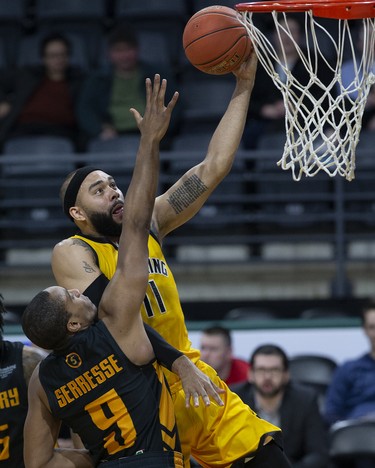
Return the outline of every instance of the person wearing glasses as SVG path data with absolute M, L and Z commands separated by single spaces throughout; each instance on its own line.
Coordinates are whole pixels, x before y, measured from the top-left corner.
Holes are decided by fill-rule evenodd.
M 248 380 L 244 383 L 236 384 L 231 386 L 232 391 L 238 394 L 242 400 L 256 411 L 258 416 L 276 425 L 282 429 L 285 453 L 294 468 L 326 468 L 328 461 L 328 438 L 327 429 L 319 409 L 317 395 L 314 390 L 292 381 L 289 372 L 289 360 L 284 350 L 273 344 L 264 344 L 254 350 L 249 360 Z

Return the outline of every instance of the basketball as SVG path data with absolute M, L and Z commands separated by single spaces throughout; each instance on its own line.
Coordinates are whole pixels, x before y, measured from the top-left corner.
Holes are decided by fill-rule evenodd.
M 217 5 L 204 8 L 193 15 L 188 22 L 185 27 L 183 35 L 183 46 L 186 56 L 191 64 L 203 72 L 215 75 L 222 75 L 227 74 L 238 68 L 249 56 L 252 50 L 252 45 L 246 29 L 239 19 L 239 15 L 234 9 L 224 6 Z

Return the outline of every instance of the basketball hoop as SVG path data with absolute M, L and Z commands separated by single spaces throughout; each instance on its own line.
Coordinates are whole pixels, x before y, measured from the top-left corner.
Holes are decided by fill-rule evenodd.
M 359 140 L 363 113 L 370 88 L 375 82 L 374 68 L 375 40 L 375 0 L 308 0 L 304 2 L 300 0 L 282 0 L 272 1 L 236 4 L 236 9 L 240 14 L 242 22 L 246 27 L 259 60 L 282 94 L 285 108 L 285 118 L 286 140 L 282 157 L 277 164 L 284 170 L 291 169 L 294 180 L 300 180 L 303 175 L 312 177 L 322 170 L 332 177 L 338 174 L 349 180 L 354 179 L 356 148 Z M 287 37 L 293 44 L 299 57 L 311 78 L 308 84 L 301 84 L 288 67 L 282 36 Z M 268 13 L 272 16 L 278 47 L 261 31 L 253 23 L 253 16 L 257 13 Z M 289 25 L 291 13 L 302 13 L 304 18 L 304 49 L 295 40 Z M 344 60 L 353 60 L 354 78 L 350 84 L 344 84 L 342 78 L 342 67 Z M 332 81 L 327 85 L 317 75 L 319 63 L 324 63 L 332 73 Z M 337 36 L 334 37 L 318 18 L 329 18 L 337 21 Z M 355 45 L 355 34 L 359 31 L 363 38 L 363 48 L 359 52 Z M 323 46 L 322 37 L 332 45 L 333 57 L 329 57 Z M 313 96 L 312 87 L 321 89 L 319 97 Z M 287 78 L 282 80 L 281 73 Z

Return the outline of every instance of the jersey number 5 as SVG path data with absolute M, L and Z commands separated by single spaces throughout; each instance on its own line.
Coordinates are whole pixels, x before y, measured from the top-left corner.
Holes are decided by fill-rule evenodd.
M 0 461 L 2 460 L 6 460 L 10 458 L 9 448 L 10 444 L 10 437 L 6 435 L 3 435 L 3 432 L 8 430 L 9 428 L 8 424 L 5 424 L 0 426 Z

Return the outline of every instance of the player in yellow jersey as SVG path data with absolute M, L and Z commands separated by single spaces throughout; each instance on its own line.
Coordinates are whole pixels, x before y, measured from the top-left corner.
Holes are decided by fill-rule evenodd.
M 162 238 L 195 215 L 215 188 L 230 170 L 242 136 L 255 76 L 257 61 L 254 53 L 251 58 L 235 72 L 236 84 L 230 103 L 211 140 L 206 157 L 201 163 L 191 169 L 165 193 L 155 199 L 149 239 L 149 282 L 142 312 L 143 320 L 159 332 L 169 343 L 183 352 L 220 387 L 226 391 L 223 395 L 224 407 L 213 403 L 207 408 L 191 408 L 187 411 L 179 380 L 169 373 L 168 378 L 175 401 L 175 410 L 182 448 L 185 460 L 185 467 L 189 466 L 190 453 L 204 468 L 244 467 L 285 468 L 290 466 L 281 448 L 281 429 L 261 419 L 230 390 L 213 369 L 201 361 L 199 351 L 191 347 L 176 285 L 161 249 Z M 81 232 L 77 235 L 64 240 L 55 246 L 52 257 L 52 267 L 57 283 L 67 288 L 76 287 L 90 296 L 93 301 L 98 301 L 104 288 L 114 273 L 117 259 L 117 244 L 121 229 L 123 197 L 113 178 L 108 177 L 107 186 L 113 190 L 105 190 L 105 194 L 98 193 L 89 205 L 82 202 L 86 188 L 94 185 L 102 173 L 93 168 L 84 185 L 71 189 L 72 173 L 64 182 L 61 193 L 65 212 L 75 223 Z

